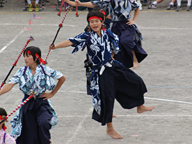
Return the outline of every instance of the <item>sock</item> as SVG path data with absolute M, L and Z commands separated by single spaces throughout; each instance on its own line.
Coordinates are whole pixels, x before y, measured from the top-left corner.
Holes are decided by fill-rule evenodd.
M 36 0 L 35 3 L 35 4 L 39 4 L 39 0 Z
M 157 2 L 155 1 L 151 4 L 156 5 L 157 5 Z
M 187 6 L 189 6 L 190 8 L 191 4 L 191 0 L 188 0 L 187 2 Z
M 181 0 L 177 0 L 177 6 L 181 6 Z
M 171 1 L 170 5 L 174 6 L 174 3 L 172 2 Z
M 31 0 L 27 0 L 29 6 L 31 4 Z

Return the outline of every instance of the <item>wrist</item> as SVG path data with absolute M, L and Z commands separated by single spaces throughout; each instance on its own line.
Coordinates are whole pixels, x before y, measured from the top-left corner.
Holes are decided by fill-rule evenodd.
M 52 91 L 51 94 L 53 97 L 55 94 L 55 92 Z

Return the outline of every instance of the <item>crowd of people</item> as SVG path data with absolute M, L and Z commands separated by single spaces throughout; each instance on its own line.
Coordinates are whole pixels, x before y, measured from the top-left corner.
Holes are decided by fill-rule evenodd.
M 168 10 L 173 10 L 174 8 L 175 5 L 176 7 L 176 11 L 180 11 L 181 9 L 181 2 L 185 0 L 171 0 L 171 1 L 168 6 L 167 9 Z M 156 9 L 157 8 L 157 4 L 158 4 L 164 1 L 165 0 L 157 0 L 153 1 L 153 2 L 149 4 L 148 9 Z M 186 11 L 190 11 L 191 7 L 191 0 L 187 0 L 187 2 Z
M 0 0 L 0 7 L 3 7 L 4 5 L 7 1 L 8 0 Z
M 48 2 L 51 0 L 25 0 L 26 5 L 26 9 L 31 12 L 32 11 L 40 11 L 46 2 Z M 187 3 L 186 6 L 186 11 L 190 11 L 191 7 L 191 0 L 171 0 L 169 4 L 166 9 L 169 10 L 173 10 L 175 6 L 176 7 L 176 11 L 178 11 L 179 12 L 182 8 L 182 3 Z M 165 0 L 156 0 L 152 2 L 148 2 L 148 0 L 142 0 L 144 1 L 138 0 L 136 0 L 139 6 L 139 9 L 142 10 L 143 10 L 143 6 L 149 7 L 147 8 L 150 9 L 156 9 L 158 4 L 164 1 Z M 0 0 L 0 7 L 4 7 L 3 6 L 7 0 Z M 60 5 L 62 0 L 58 0 L 57 3 L 57 5 Z M 80 0 L 83 2 L 87 2 L 90 0 Z M 80 8 L 80 10 L 85 10 L 82 8 Z M 93 1 L 95 0 L 91 0 Z

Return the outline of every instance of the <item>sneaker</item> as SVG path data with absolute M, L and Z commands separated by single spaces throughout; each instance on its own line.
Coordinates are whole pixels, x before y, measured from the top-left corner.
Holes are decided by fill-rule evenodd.
M 38 12 L 39 10 L 39 5 L 37 4 L 35 4 L 35 11 Z
M 152 4 L 151 3 L 148 7 L 148 9 L 156 9 L 158 7 L 156 5 Z
M 187 6 L 186 11 L 190 11 L 190 6 Z
M 177 6 L 176 11 L 180 12 L 179 11 L 181 10 L 181 6 Z
M 32 4 L 29 4 L 28 7 L 28 11 L 32 12 L 33 11 Z
M 172 10 L 173 9 L 173 5 L 172 4 L 168 4 L 170 5 L 167 7 L 167 10 Z

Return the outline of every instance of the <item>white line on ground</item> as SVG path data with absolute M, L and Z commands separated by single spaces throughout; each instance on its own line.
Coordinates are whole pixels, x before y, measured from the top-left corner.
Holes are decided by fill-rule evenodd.
M 188 102 L 175 100 L 166 99 L 158 98 L 144 97 L 145 99 L 154 100 L 161 101 L 170 102 L 179 103 L 192 105 L 192 102 Z M 62 93 L 64 92 L 65 93 L 71 92 L 69 93 L 80 93 L 85 94 L 88 92 L 84 91 L 72 91 L 60 90 L 57 92 Z M 16 87 L 16 85 L 13 89 L 15 90 L 19 91 L 18 86 L 17 88 Z M 14 88 L 16 88 L 16 89 L 15 89 Z
M 26 24 L 18 23 L 4 23 L 0 24 L 0 26 L 26 26 Z M 30 24 L 33 26 L 58 26 L 58 24 Z M 63 24 L 63 26 L 75 27 L 75 25 L 71 25 Z
M 14 42 L 17 38 L 18 37 L 26 30 L 24 29 L 22 30 L 21 31 L 21 32 L 15 36 L 13 40 L 12 40 L 0 50 L 0 53 L 2 53 L 8 46 Z
M 139 115 L 115 115 L 118 117 L 192 117 L 192 115 L 173 115 L 175 114 L 171 115 L 153 115 L 149 114 L 151 115 L 137 114 Z M 81 118 L 85 116 L 73 115 L 69 115 L 61 116 L 61 115 L 57 117 L 66 118 Z
M 154 100 L 163 101 L 172 102 L 179 103 L 188 104 L 192 104 L 192 102 L 179 101 L 175 100 L 165 99 L 157 98 L 143 97 L 146 99 Z M 67 92 L 78 93 L 85 93 L 87 92 L 79 91 L 69 91 Z M 60 92 L 61 92 L 61 91 L 60 90 Z
M 91 111 L 92 113 L 93 108 L 91 107 L 87 113 L 83 116 L 83 118 L 78 125 L 75 131 L 70 139 L 68 140 L 66 144 L 68 144 L 72 142 L 73 140 L 73 138 L 74 140 L 79 131 L 83 126 L 83 124 L 88 116 L 90 116 Z
M 185 28 L 181 28 L 181 27 L 178 28 L 174 27 L 176 28 L 172 27 L 145 27 L 139 26 L 140 29 L 145 29 L 160 30 L 192 30 L 192 28 L 190 27 L 186 28 L 185 26 Z M 26 24 L 20 23 L 0 23 L 0 26 L 26 26 Z M 58 26 L 58 24 L 30 24 L 33 26 Z M 63 26 L 76 27 L 76 25 L 73 25 L 63 24 Z
M 156 98 L 144 97 L 146 99 L 154 100 L 163 101 L 172 102 L 179 103 L 188 104 L 192 104 L 192 102 L 179 101 L 175 100 L 164 99 Z
M 140 30 L 141 29 L 146 29 L 159 30 L 192 30 L 192 28 L 176 28 L 166 27 L 162 28 L 164 27 L 144 27 L 140 26 L 142 27 L 138 26 Z

